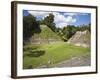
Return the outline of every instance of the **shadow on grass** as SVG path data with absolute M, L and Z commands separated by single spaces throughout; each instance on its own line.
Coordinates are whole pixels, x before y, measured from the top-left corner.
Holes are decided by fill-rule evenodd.
M 36 50 L 40 47 L 38 46 L 34 46 L 36 47 L 29 47 L 23 48 L 23 51 L 27 51 Z
M 26 56 L 31 57 L 39 57 L 44 55 L 46 53 L 44 52 L 46 51 L 42 50 L 31 51 L 33 50 L 29 51 L 28 55 L 27 53 Z

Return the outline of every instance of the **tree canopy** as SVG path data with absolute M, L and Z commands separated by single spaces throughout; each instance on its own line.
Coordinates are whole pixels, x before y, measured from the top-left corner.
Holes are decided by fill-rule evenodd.
M 90 24 L 88 25 L 82 25 L 80 26 L 68 25 L 62 28 L 57 28 L 57 32 L 61 37 L 64 41 L 66 41 L 70 38 L 78 31 L 83 31 L 87 30 L 90 31 Z
M 29 16 L 24 16 L 23 19 L 23 38 L 24 40 L 29 38 L 30 37 L 35 33 L 37 33 L 41 32 L 40 28 L 39 27 L 39 23 L 37 22 L 35 17 L 31 15 L 27 15 Z
M 54 15 L 52 14 L 48 14 L 50 15 L 46 16 L 42 22 L 42 24 L 45 24 L 46 25 L 54 31 L 56 31 L 56 27 L 54 21 Z

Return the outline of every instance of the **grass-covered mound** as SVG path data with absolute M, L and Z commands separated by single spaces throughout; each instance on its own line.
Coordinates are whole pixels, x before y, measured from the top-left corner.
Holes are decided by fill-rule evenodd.
M 33 43 L 39 43 L 37 42 L 45 43 L 50 42 L 61 41 L 61 39 L 59 35 L 57 35 L 57 33 L 52 31 L 47 25 L 40 25 L 41 32 L 39 33 L 33 33 L 35 34 L 31 37 L 30 41 Z

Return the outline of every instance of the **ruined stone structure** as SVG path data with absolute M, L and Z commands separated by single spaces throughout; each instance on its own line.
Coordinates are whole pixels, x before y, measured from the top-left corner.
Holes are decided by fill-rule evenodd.
M 68 43 L 75 44 L 77 46 L 90 47 L 91 40 L 91 36 L 89 31 L 87 30 L 83 31 L 77 31 L 68 41 Z

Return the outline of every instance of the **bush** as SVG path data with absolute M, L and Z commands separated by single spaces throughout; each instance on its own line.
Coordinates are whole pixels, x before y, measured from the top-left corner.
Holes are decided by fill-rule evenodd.
M 26 54 L 26 56 L 31 57 L 39 57 L 45 54 L 45 51 L 43 50 L 31 50 L 31 52 L 30 50 L 28 54 Z

